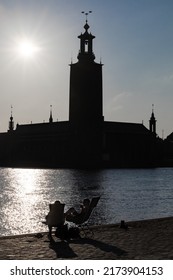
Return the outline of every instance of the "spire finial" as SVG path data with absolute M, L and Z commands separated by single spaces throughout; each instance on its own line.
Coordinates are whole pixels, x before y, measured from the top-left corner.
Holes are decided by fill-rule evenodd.
M 154 113 L 154 104 L 152 104 L 152 113 Z
M 50 105 L 50 115 L 49 122 L 52 123 L 53 122 L 52 111 L 52 105 Z
M 83 11 L 80 13 L 83 13 L 86 17 L 86 22 L 87 24 L 88 16 L 89 14 L 93 12 L 92 11 L 88 11 L 88 12 Z
M 92 11 L 87 11 L 89 12 L 82 11 L 81 13 L 85 14 L 86 18 L 86 24 L 85 22 L 84 28 L 86 31 L 87 32 L 90 26 L 88 24 L 88 16 L 91 12 L 92 14 Z
M 11 115 L 10 120 L 13 121 L 13 106 L 11 104 Z

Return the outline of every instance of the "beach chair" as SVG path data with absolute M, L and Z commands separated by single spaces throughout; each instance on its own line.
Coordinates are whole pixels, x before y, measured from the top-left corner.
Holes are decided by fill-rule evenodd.
M 49 204 L 50 211 L 46 217 L 46 221 L 44 223 L 48 226 L 49 230 L 49 234 L 48 235 L 49 239 L 52 239 L 52 228 L 54 227 L 56 228 L 61 227 L 63 226 L 65 222 L 65 218 L 64 211 L 65 204 L 60 203 L 59 201 L 55 201 L 55 203 L 51 204 Z
M 90 217 L 93 210 L 97 205 L 100 198 L 101 197 L 93 197 L 91 201 L 91 202 L 87 199 L 85 199 L 83 203 L 81 212 L 80 213 L 76 213 L 78 212 L 73 210 L 75 209 L 74 208 L 70 208 L 74 211 L 69 211 L 70 209 L 66 212 L 66 221 L 74 223 L 77 226 L 81 228 L 85 236 L 86 236 L 86 232 L 85 228 L 87 228 L 93 235 L 93 233 L 91 229 L 89 229 L 88 223 L 87 223 Z M 85 201 L 89 201 L 89 203 L 86 203 L 85 205 Z

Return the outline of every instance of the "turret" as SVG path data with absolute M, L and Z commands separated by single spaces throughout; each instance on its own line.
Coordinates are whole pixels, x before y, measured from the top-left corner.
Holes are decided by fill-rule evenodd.
M 95 57 L 95 56 L 93 52 L 93 42 L 92 42 L 95 37 L 90 33 L 88 33 L 88 30 L 90 26 L 89 27 L 88 22 L 86 19 L 86 22 L 84 26 L 85 32 L 77 37 L 80 39 L 80 48 L 78 56 L 78 60 L 81 61 L 94 61 Z
M 154 104 L 152 104 L 152 112 L 151 117 L 149 121 L 149 128 L 150 132 L 154 133 L 155 135 L 156 133 L 156 120 L 154 114 Z

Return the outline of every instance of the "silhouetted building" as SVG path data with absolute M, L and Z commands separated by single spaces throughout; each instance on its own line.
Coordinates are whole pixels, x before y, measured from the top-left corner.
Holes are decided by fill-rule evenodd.
M 80 39 L 80 48 L 77 62 L 70 64 L 69 117 L 69 121 L 59 122 L 53 122 L 52 109 L 52 105 L 50 108 L 50 115 L 49 122 L 35 124 L 17 125 L 15 130 L 12 113 L 10 119 L 8 133 L 0 133 L 0 166 L 28 167 L 74 167 L 96 168 L 101 167 L 146 167 L 155 166 L 161 161 L 161 153 L 158 153 L 158 138 L 156 134 L 156 122 L 153 110 L 150 122 L 150 129 L 147 129 L 143 124 L 135 123 L 112 122 L 104 121 L 103 112 L 102 63 L 95 63 L 95 56 L 93 50 L 93 40 L 95 36 L 88 32 L 89 26 L 87 20 L 84 26 L 84 33 L 77 37 Z
M 163 165 L 168 167 L 172 167 L 173 165 L 173 131 L 170 135 L 169 134 L 165 140 L 164 139 L 163 146 L 163 152 L 164 156 Z

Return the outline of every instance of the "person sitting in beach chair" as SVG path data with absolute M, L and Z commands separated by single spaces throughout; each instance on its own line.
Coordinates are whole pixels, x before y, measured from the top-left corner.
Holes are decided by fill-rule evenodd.
M 87 212 L 89 207 L 90 201 L 89 199 L 84 199 L 83 202 L 84 203 L 80 205 L 80 210 L 79 212 L 75 210 L 77 209 L 73 208 L 75 207 L 71 207 L 65 214 L 66 220 L 70 222 L 72 222 L 76 219 L 81 220 L 79 219 L 83 219 L 83 218 Z
M 49 233 L 48 235 L 49 239 L 52 239 L 52 228 L 55 227 L 57 228 L 63 226 L 65 222 L 65 217 L 64 210 L 65 204 L 64 204 L 59 201 L 55 201 L 53 204 L 49 204 L 49 208 L 50 210 L 47 216 L 46 215 L 46 220 L 45 224 L 47 224 L 49 229 Z
M 79 207 L 81 207 L 81 211 L 79 212 L 77 212 L 74 208 L 70 208 L 65 214 L 66 220 L 67 221 L 74 223 L 76 225 L 81 227 L 84 233 L 85 233 L 83 225 L 88 221 L 93 210 L 97 205 L 98 201 L 99 201 L 100 197 L 93 197 L 91 201 L 88 199 L 84 199 L 83 204 Z M 88 229 L 88 225 L 86 223 L 86 225 Z

